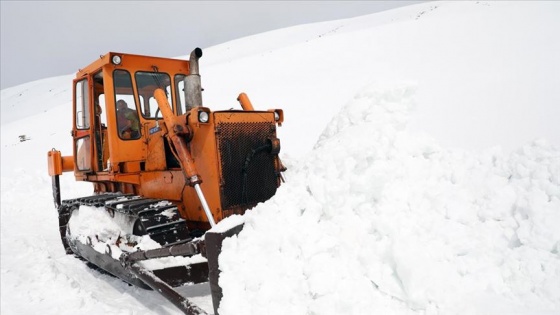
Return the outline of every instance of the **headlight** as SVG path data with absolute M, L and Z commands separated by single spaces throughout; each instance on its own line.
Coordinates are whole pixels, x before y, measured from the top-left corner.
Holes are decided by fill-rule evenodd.
M 278 126 L 282 126 L 282 124 L 284 120 L 283 110 L 281 109 L 269 109 L 268 111 L 273 113 L 274 117 L 273 115 L 275 121 Z
M 115 54 L 112 58 L 112 63 L 116 65 L 119 65 L 121 62 L 122 61 L 120 56 L 116 55 Z
M 209 115 L 208 113 L 204 111 L 200 111 L 198 114 L 198 118 L 199 122 L 203 123 L 207 123 L 209 119 Z

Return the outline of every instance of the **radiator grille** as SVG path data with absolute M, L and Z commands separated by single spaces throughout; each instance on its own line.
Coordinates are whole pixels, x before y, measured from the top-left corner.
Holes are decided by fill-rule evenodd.
M 275 194 L 277 187 L 277 178 L 274 165 L 275 157 L 266 151 L 253 155 L 246 169 L 246 176 L 244 176 L 243 169 L 247 157 L 253 150 L 266 144 L 268 138 L 275 135 L 275 124 L 268 122 L 247 122 L 243 123 L 219 123 L 216 128 L 222 174 L 221 193 L 222 210 L 227 210 L 236 207 L 254 204 L 269 199 Z

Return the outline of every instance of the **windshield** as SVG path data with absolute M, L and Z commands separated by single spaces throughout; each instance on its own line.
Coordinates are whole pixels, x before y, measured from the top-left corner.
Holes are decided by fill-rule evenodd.
M 156 116 L 161 119 L 162 115 L 158 109 L 158 105 L 153 95 L 154 91 L 159 88 L 163 89 L 166 93 L 169 104 L 173 107 L 170 76 L 166 73 L 158 72 L 136 72 L 135 76 L 142 115 L 146 118 L 156 118 Z

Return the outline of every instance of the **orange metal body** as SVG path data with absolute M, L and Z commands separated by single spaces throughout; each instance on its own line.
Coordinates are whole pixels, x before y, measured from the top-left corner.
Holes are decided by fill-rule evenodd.
M 232 201 L 232 206 L 224 210 L 224 181 L 223 174 L 225 167 L 224 154 L 219 150 L 229 150 L 228 141 L 218 141 L 220 130 L 219 124 L 244 126 L 240 132 L 251 138 L 251 124 L 270 126 L 270 142 L 277 142 L 275 126 L 280 125 L 283 120 L 282 110 L 255 111 L 245 94 L 240 100 L 245 111 L 237 110 L 214 112 L 205 107 L 186 108 L 181 98 L 183 77 L 189 75 L 190 61 L 110 52 L 78 72 L 74 81 L 74 110 L 72 132 L 74 150 L 72 156 L 62 156 L 59 151 L 53 150 L 48 152 L 49 175 L 55 176 L 72 170 L 77 180 L 93 182 L 95 192 L 119 192 L 136 194 L 151 198 L 167 199 L 175 203 L 191 228 L 209 229 L 208 220 L 194 191 L 190 186 L 194 177 L 201 185 L 216 223 L 232 213 L 241 213 L 254 204 L 235 205 Z M 129 107 L 137 113 L 139 129 L 137 138 L 126 138 L 120 131 L 117 103 L 118 99 L 126 99 Z M 209 120 L 202 124 L 197 116 L 201 110 L 209 114 Z M 275 171 L 278 175 L 284 168 L 276 156 Z M 121 59 L 119 65 L 112 61 L 116 55 Z

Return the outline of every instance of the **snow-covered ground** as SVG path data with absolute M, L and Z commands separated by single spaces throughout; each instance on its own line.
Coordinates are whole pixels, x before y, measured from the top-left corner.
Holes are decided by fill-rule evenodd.
M 256 108 L 284 108 L 286 121 L 279 130 L 287 179 L 274 198 L 244 215 L 245 227 L 239 237 L 227 240 L 221 257 L 223 297 L 221 314 L 560 314 L 560 49 L 560 2 L 472 2 L 430 2 L 356 18 L 298 26 L 269 32 L 207 48 L 201 61 L 205 105 L 215 109 L 237 107 L 235 99 L 240 91 L 247 92 Z M 54 147 L 70 155 L 71 75 L 32 82 L 1 91 L 1 298 L 1 314 L 178 314 L 177 310 L 156 293 L 128 286 L 119 280 L 91 270 L 83 262 L 65 254 L 59 240 L 57 214 L 52 204 L 51 181 L 47 174 L 46 152 Z M 75 182 L 71 173 L 61 177 L 63 199 L 91 193 L 91 185 Z M 183 290 L 193 301 L 211 312 L 210 291 L 204 285 Z

